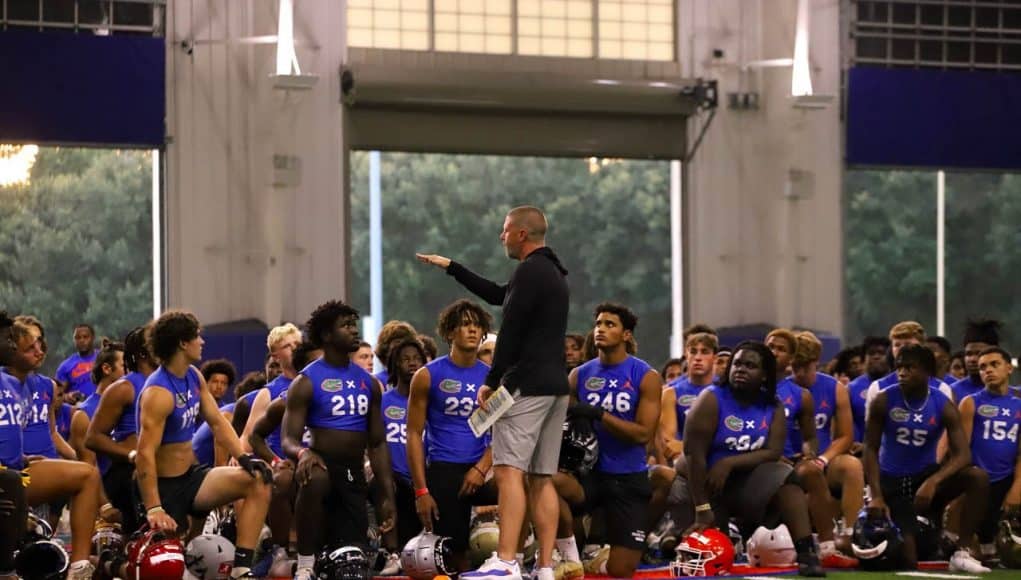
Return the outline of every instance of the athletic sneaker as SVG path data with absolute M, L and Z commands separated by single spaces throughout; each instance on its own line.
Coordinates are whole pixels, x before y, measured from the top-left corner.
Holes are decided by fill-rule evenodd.
M 294 576 L 294 580 L 316 580 L 316 577 L 312 568 L 300 568 L 296 570 Z
M 949 570 L 955 572 L 978 573 L 985 573 L 990 572 L 990 569 L 982 565 L 979 561 L 974 558 L 968 550 L 964 549 L 958 549 L 952 556 L 949 561 Z
M 387 555 L 385 564 L 379 574 L 381 576 L 392 576 L 399 575 L 402 570 L 400 557 L 399 553 L 394 552 Z
M 485 561 L 481 567 L 473 571 L 466 572 L 460 575 L 460 580 L 523 580 L 522 573 L 517 561 L 508 562 L 501 559 L 495 554 Z
M 554 576 L 555 580 L 583 580 L 585 572 L 583 565 L 579 562 L 565 561 L 561 561 L 554 569 Z
M 610 548 L 608 545 L 604 545 L 588 560 L 584 562 L 584 572 L 591 574 L 606 574 L 606 564 L 609 558 L 610 552 Z

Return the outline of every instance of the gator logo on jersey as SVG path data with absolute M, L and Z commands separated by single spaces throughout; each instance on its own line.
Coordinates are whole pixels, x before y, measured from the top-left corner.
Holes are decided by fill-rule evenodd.
M 599 377 L 591 377 L 586 381 L 585 385 L 586 389 L 594 391 L 600 390 L 604 387 L 606 383 L 606 379 Z
M 896 422 L 907 422 L 910 418 L 910 414 L 908 410 L 903 408 L 895 407 L 889 411 L 889 417 Z
M 385 411 L 385 415 L 389 418 L 393 420 L 403 420 L 406 415 L 406 409 L 396 406 L 388 406 Z
M 980 406 L 977 410 L 978 414 L 984 417 L 991 418 L 996 418 L 999 414 L 999 409 L 997 406 L 989 404 L 985 404 Z
M 460 381 L 453 379 L 444 379 L 439 385 L 439 389 L 444 392 L 449 393 L 460 393 L 462 385 Z
M 327 379 L 322 382 L 320 386 L 323 391 L 328 392 L 336 392 L 341 390 L 344 385 L 343 380 L 339 379 Z
M 689 407 L 694 403 L 696 399 L 696 395 L 690 394 L 686 394 L 679 397 L 677 401 L 678 406 Z
M 727 428 L 733 431 L 738 432 L 743 431 L 745 425 L 744 420 L 736 416 L 731 415 L 726 418 L 724 422 Z

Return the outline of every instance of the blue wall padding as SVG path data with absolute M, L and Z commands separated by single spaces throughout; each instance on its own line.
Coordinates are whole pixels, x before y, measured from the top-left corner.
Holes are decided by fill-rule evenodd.
M 53 32 L 0 31 L 0 142 L 62 143 L 161 147 L 164 142 L 165 93 L 165 39 L 135 36 L 100 36 Z
M 856 67 L 849 71 L 846 156 L 849 164 L 860 165 L 1013 170 L 1021 169 L 1021 74 L 1014 73 L 899 69 Z

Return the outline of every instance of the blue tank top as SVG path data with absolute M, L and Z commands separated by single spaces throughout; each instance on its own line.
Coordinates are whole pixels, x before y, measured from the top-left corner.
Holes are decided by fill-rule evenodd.
M 676 440 L 682 440 L 686 417 L 691 408 L 698 396 L 702 391 L 706 387 L 692 384 L 687 376 L 683 375 L 668 384 L 675 390 L 676 396 L 676 415 L 677 425 Z
M 0 465 L 12 469 L 18 470 L 23 468 L 24 449 L 23 444 L 23 427 L 25 418 L 24 397 L 20 382 L 14 377 L 0 370 Z
M 278 399 L 286 400 L 286 393 L 293 379 L 287 379 L 284 375 L 280 375 L 264 387 L 269 390 L 270 403 Z M 279 425 L 269 435 L 266 439 L 267 444 L 273 452 L 279 457 L 283 457 L 281 426 Z
M 818 452 L 820 456 L 832 444 L 832 427 L 837 405 L 836 397 L 837 381 L 834 377 L 824 373 L 816 373 L 816 381 L 810 388 L 814 404 L 814 419 L 818 443 Z
M 193 367 L 189 367 L 185 377 L 177 377 L 161 366 L 147 378 L 141 392 L 153 388 L 161 388 L 167 390 L 173 397 L 174 407 L 172 412 L 165 421 L 161 444 L 168 444 L 186 442 L 191 442 L 197 428 L 196 422 L 200 407 L 200 382 L 198 370 Z M 142 424 L 137 416 L 141 411 L 141 406 L 136 406 L 136 424 Z
M 710 389 L 716 396 L 718 403 L 718 422 L 709 451 L 707 462 L 708 469 L 721 460 L 729 457 L 757 450 L 766 445 L 776 406 L 759 402 L 744 406 L 733 396 L 729 388 L 713 385 Z
M 953 394 L 955 403 L 959 404 L 965 397 L 976 394 L 984 390 L 984 385 L 980 382 L 973 382 L 971 377 L 966 377 L 951 384 L 951 390 Z
M 777 396 L 784 407 L 787 435 L 784 448 L 784 456 L 789 458 L 797 454 L 801 453 L 803 440 L 800 430 L 798 417 L 802 410 L 804 390 L 792 380 L 789 376 L 779 383 L 777 387 Z
M 313 395 L 309 405 L 306 421 L 306 427 L 351 431 L 367 431 L 367 419 L 371 402 L 373 378 L 370 374 L 353 362 L 343 367 L 335 367 L 326 362 L 325 358 L 321 358 L 307 365 L 300 373 L 309 379 L 313 387 Z
M 848 385 L 848 394 L 852 413 L 854 432 L 854 441 L 862 443 L 864 439 L 866 406 L 868 389 L 872 380 L 867 374 L 863 374 L 853 380 Z
M 879 462 L 881 474 L 886 476 L 901 477 L 920 473 L 936 464 L 937 444 L 945 429 L 942 420 L 942 410 L 948 401 L 947 397 L 937 389 L 929 387 L 927 399 L 906 403 L 900 386 L 892 386 L 883 390 L 887 398 L 887 416 L 885 421 L 879 452 Z
M 75 407 L 67 403 L 62 403 L 56 414 L 56 427 L 58 432 L 65 441 L 70 438 L 71 419 Z
M 89 419 L 91 421 L 97 411 L 101 397 L 97 390 L 91 394 L 78 406 L 78 410 L 83 411 Z M 111 461 L 109 457 L 96 453 L 97 466 L 101 474 L 105 474 L 111 465 Z
M 40 455 L 52 459 L 57 457 L 57 451 L 50 431 L 49 418 L 49 411 L 53 397 L 53 383 L 48 377 L 35 373 L 30 373 L 21 387 L 31 394 L 31 402 L 27 412 L 27 420 L 24 433 L 24 451 L 26 455 Z
M 988 473 L 990 482 L 996 482 L 1013 476 L 1018 452 L 1018 433 L 1021 428 L 1021 400 L 1012 394 L 998 395 L 984 389 L 970 396 L 975 404 L 975 410 L 971 440 L 972 462 Z
M 391 460 L 392 470 L 395 474 L 400 476 L 406 481 L 411 481 L 410 471 L 407 459 L 407 412 L 408 398 L 400 394 L 394 387 L 382 395 L 382 416 Z
M 478 359 L 471 368 L 463 368 L 453 363 L 448 356 L 442 356 L 426 364 L 431 379 L 426 420 L 427 453 L 429 460 L 464 464 L 477 462 L 483 455 L 489 443 L 489 437 L 476 438 L 469 427 L 468 418 L 477 407 L 477 389 L 484 385 L 490 367 Z
M 132 436 L 137 434 L 137 409 L 142 390 L 146 382 L 147 378 L 142 374 L 138 372 L 132 372 L 123 377 L 132 385 L 134 392 L 134 396 L 131 403 L 123 408 L 122 413 L 112 433 L 112 437 L 114 441 L 122 441 Z
M 199 464 L 213 467 L 215 463 L 215 442 L 213 432 L 208 422 L 203 422 L 196 430 L 192 440 L 193 451 Z M 219 407 L 220 413 L 233 412 L 236 403 L 230 403 Z
M 622 420 L 635 422 L 640 396 L 640 387 L 642 379 L 651 368 L 645 361 L 629 355 L 623 362 L 615 365 L 603 365 L 598 358 L 585 363 L 577 368 L 577 390 L 579 402 L 600 408 Z M 596 466 L 597 472 L 615 474 L 629 474 L 647 471 L 645 445 L 622 441 L 609 432 L 601 422 L 595 422 L 595 430 L 599 443 L 599 456 Z

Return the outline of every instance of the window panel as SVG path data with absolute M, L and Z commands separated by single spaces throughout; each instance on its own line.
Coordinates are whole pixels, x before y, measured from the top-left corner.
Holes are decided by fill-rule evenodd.
M 599 57 L 650 60 L 672 60 L 674 56 L 673 44 L 674 34 L 674 7 L 672 3 L 655 0 L 628 0 L 620 1 L 600 0 L 598 16 Z

